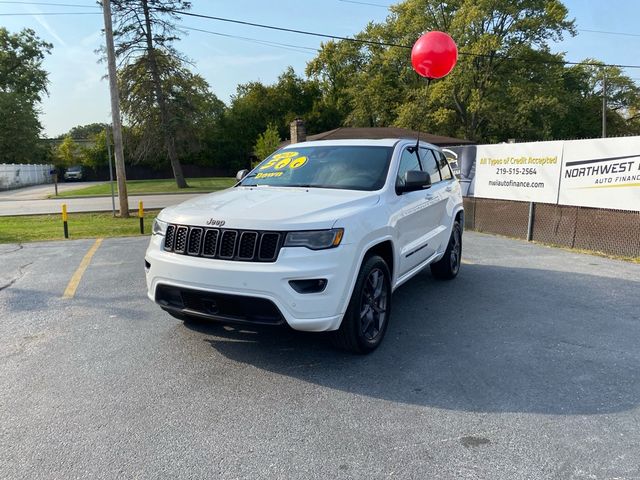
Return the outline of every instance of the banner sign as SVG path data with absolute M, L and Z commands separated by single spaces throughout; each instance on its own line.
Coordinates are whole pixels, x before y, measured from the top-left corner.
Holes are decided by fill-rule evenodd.
M 477 146 L 473 145 L 466 145 L 464 146 L 456 146 L 444 148 L 443 151 L 448 158 L 453 171 L 460 183 L 463 196 L 474 196 L 475 180 L 475 167 Z
M 522 201 L 546 203 L 557 203 L 563 148 L 563 142 L 559 141 L 515 144 L 477 145 L 474 195 L 478 197 Z
M 565 142 L 563 166 L 558 200 L 560 204 L 635 211 L 640 209 L 640 137 L 623 137 L 619 138 L 572 141 Z
M 633 211 L 640 211 L 640 136 L 614 138 L 468 146 L 448 147 L 458 157 L 452 161 L 459 171 L 459 178 L 464 196 L 567 205 Z

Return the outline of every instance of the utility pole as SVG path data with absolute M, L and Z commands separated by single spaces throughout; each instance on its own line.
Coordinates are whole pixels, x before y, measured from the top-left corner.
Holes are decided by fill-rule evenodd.
M 607 104 L 607 91 L 606 72 L 603 67 L 602 74 L 603 72 L 602 95 L 602 138 L 607 138 L 607 130 L 606 132 L 607 126 L 606 116 Z
M 115 198 L 113 180 L 113 176 L 112 159 L 110 141 L 108 127 L 105 127 L 105 137 L 108 156 L 109 175 L 111 195 L 112 205 L 112 213 L 114 217 L 116 217 L 115 204 Z
M 119 94 L 117 82 L 115 51 L 114 47 L 110 0 L 102 0 L 103 13 L 104 17 L 105 36 L 107 51 L 108 71 L 110 90 L 114 148 L 116 173 L 118 187 L 119 207 L 120 218 L 129 218 L 129 212 L 123 149 L 121 120 L 119 102 Z

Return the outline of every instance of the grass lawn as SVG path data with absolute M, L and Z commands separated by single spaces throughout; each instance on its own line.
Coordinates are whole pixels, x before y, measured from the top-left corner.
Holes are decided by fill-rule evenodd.
M 211 177 L 207 178 L 186 178 L 189 188 L 183 189 L 178 189 L 174 179 L 142 180 L 135 180 L 127 181 L 127 189 L 129 195 L 138 194 L 171 193 L 189 193 L 210 192 L 227 188 L 233 186 L 236 182 L 234 178 L 224 177 Z M 56 198 L 65 197 L 73 197 L 110 195 L 111 191 L 109 182 L 84 188 L 60 193 Z M 115 191 L 117 195 L 117 185 L 114 180 Z
M 0 217 L 0 243 L 19 243 L 35 241 L 64 240 L 63 223 L 60 214 L 47 215 Z M 140 235 L 139 220 L 134 212 L 129 219 L 114 218 L 110 212 L 103 213 L 78 213 L 68 214 L 69 239 L 108 237 Z M 145 211 L 145 233 L 150 234 L 153 220 L 159 211 Z

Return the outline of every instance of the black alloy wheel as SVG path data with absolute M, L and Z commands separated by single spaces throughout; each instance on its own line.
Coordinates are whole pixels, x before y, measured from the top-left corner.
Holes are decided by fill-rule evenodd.
M 458 221 L 454 222 L 451 234 L 447 248 L 442 258 L 429 266 L 434 277 L 440 279 L 447 280 L 455 278 L 459 272 L 462 260 L 462 229 L 460 223 Z
M 462 243 L 461 232 L 459 228 L 454 228 L 452 234 L 451 242 L 452 242 L 449 258 L 450 264 L 450 269 L 454 276 L 457 275 L 460 268 Z
M 371 352 L 377 348 L 383 339 L 389 323 L 391 308 L 391 275 L 388 267 L 384 259 L 377 255 L 372 255 L 365 258 L 358 274 L 349 304 L 339 329 L 332 334 L 333 342 L 337 347 L 354 353 L 365 354 Z
M 385 284 L 386 280 L 384 274 L 380 268 L 375 268 L 370 272 L 362 290 L 360 313 L 360 325 L 362 335 L 369 341 L 374 341 L 383 329 L 386 321 L 388 292 Z

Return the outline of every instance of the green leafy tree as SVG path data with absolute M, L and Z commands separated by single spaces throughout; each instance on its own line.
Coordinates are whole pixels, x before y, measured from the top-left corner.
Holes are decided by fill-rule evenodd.
M 56 167 L 66 168 L 81 163 L 83 155 L 81 147 L 72 139 L 70 135 L 67 135 L 54 149 L 54 158 Z
M 260 82 L 253 82 L 239 85 L 230 105 L 218 126 L 218 135 L 222 143 L 218 149 L 228 166 L 239 168 L 245 168 L 254 149 L 255 139 L 267 129 L 270 123 L 275 126 L 280 138 L 289 138 L 289 122 L 298 117 L 305 119 L 308 134 L 317 133 L 340 126 L 339 112 L 329 103 L 325 101 L 319 83 L 315 80 L 307 80 L 298 76 L 290 66 L 282 73 L 273 85 L 265 85 Z
M 261 162 L 279 148 L 279 146 L 282 141 L 279 135 L 277 127 L 272 123 L 270 123 L 265 131 L 259 135 L 254 148 L 254 153 Z
M 94 169 L 108 164 L 108 154 L 106 142 L 106 129 L 110 127 L 105 123 L 93 123 L 84 125 L 78 125 L 72 128 L 65 134 L 59 136 L 57 140 L 60 140 L 52 150 L 52 154 L 56 164 L 62 167 L 66 167 L 79 164 Z
M 88 138 L 90 141 L 89 145 L 81 148 L 81 158 L 82 164 L 91 168 L 94 169 L 108 165 L 108 154 L 106 133 L 104 129 L 100 130 L 95 129 L 97 133 L 91 134 Z
M 122 64 L 131 68 L 127 73 L 128 81 L 124 82 L 124 86 L 130 85 L 131 89 L 121 92 L 125 100 L 139 94 L 144 98 L 138 103 L 146 103 L 149 98 L 148 93 L 151 92 L 157 115 L 149 117 L 147 127 L 154 123 L 154 131 L 160 132 L 163 146 L 172 168 L 177 186 L 182 189 L 188 186 L 184 178 L 178 152 L 176 126 L 178 122 L 170 105 L 171 93 L 167 88 L 167 79 L 179 73 L 183 68 L 184 59 L 173 46 L 178 37 L 179 31 L 175 26 L 179 12 L 187 10 L 191 7 L 191 3 L 184 0 L 111 0 L 115 19 L 114 37 L 116 41 L 116 53 Z M 137 73 L 137 78 L 132 75 Z
M 39 137 L 42 128 L 38 119 L 38 113 L 35 105 L 19 94 L 7 93 L 0 93 L 0 163 L 32 163 L 38 157 Z
M 640 133 L 638 122 L 640 118 L 640 89 L 632 79 L 622 73 L 621 68 L 597 66 L 603 62 L 588 58 L 583 64 L 577 65 L 576 69 L 583 69 L 586 73 L 581 77 L 587 81 L 586 86 L 583 90 L 585 97 L 589 99 L 589 104 L 594 111 L 596 118 L 601 119 L 602 98 L 606 96 L 607 131 L 609 135 L 636 135 Z M 606 92 L 603 91 L 605 77 L 606 79 Z M 597 136 L 600 131 L 599 127 L 593 136 Z
M 42 149 L 39 144 L 39 138 L 42 128 L 38 118 L 37 106 L 43 95 L 47 93 L 47 73 L 42 67 L 42 62 L 53 46 L 39 39 L 33 30 L 25 29 L 16 34 L 11 34 L 5 27 L 0 27 L 0 163 L 15 163 L 36 161 L 42 157 Z
M 199 75 L 193 73 L 174 57 L 167 55 L 156 54 L 156 62 L 161 72 L 162 89 L 166 92 L 165 99 L 165 112 L 170 120 L 171 140 L 178 161 L 195 157 L 204 147 L 207 133 L 211 128 L 211 124 L 219 121 L 226 107 L 210 90 L 208 83 Z M 166 132 L 152 77 L 147 66 L 147 58 L 141 57 L 119 70 L 119 81 L 121 96 L 121 107 L 130 128 L 130 148 L 136 161 L 150 164 L 157 163 L 157 159 L 162 157 L 166 150 L 165 136 Z
M 108 128 L 108 125 L 104 123 L 92 123 L 90 124 L 74 126 L 67 134 L 72 138 L 77 140 L 80 139 L 90 139 L 99 134 L 103 133 L 106 128 Z
M 377 43 L 410 45 L 426 30 L 440 30 L 448 32 L 456 41 L 461 52 L 456 68 L 449 76 L 432 84 L 430 88 L 411 70 L 409 50 L 405 48 L 338 41 L 325 44 L 317 58 L 308 64 L 307 73 L 320 81 L 324 91 L 344 113 L 346 125 L 361 126 L 397 125 L 477 140 L 497 139 L 504 133 L 495 128 L 497 120 L 509 118 L 508 125 L 542 136 L 551 129 L 548 124 L 555 115 L 563 113 L 563 108 L 555 99 L 557 91 L 543 87 L 555 84 L 561 87 L 561 71 L 536 62 L 540 60 L 561 60 L 560 56 L 550 55 L 548 44 L 575 30 L 564 5 L 558 0 L 453 0 L 445 3 L 437 0 L 407 0 L 391 7 L 391 14 L 384 23 L 370 24 L 354 38 Z M 541 128 L 513 123 L 537 117 Z M 520 110 L 512 113 L 514 105 Z

